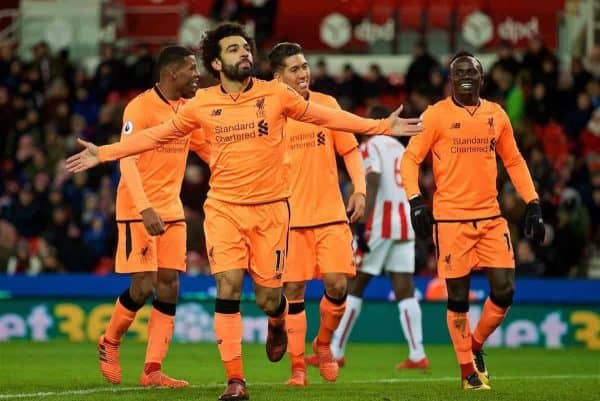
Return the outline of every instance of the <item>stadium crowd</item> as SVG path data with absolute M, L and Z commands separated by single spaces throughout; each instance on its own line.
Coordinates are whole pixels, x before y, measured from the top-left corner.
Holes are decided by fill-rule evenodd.
M 126 57 L 121 56 L 112 44 L 102 44 L 100 61 L 93 74 L 71 61 L 66 49 L 54 55 L 46 43 L 41 42 L 32 47 L 31 61 L 20 59 L 13 44 L 0 43 L 0 266 L 0 274 L 31 274 L 61 272 L 91 272 L 102 274 L 112 271 L 116 241 L 114 198 L 119 166 L 115 163 L 73 176 L 64 169 L 65 157 L 78 150 L 75 140 L 78 136 L 102 144 L 118 141 L 124 105 L 137 94 L 153 85 L 153 54 L 147 47 L 139 47 Z M 508 43 L 497 48 L 497 60 L 486 74 L 485 98 L 501 103 L 510 117 L 520 149 L 529 166 L 542 202 L 547 234 L 543 245 L 535 248 L 522 234 L 525 206 L 516 193 L 503 168 L 498 178 L 499 198 L 503 212 L 509 222 L 519 276 L 586 277 L 600 266 L 600 45 L 582 59 L 575 58 L 566 69 L 538 37 L 523 54 L 518 57 Z M 329 74 L 326 61 L 319 61 L 313 68 L 311 89 L 334 95 L 344 108 L 365 115 L 374 105 L 394 106 L 404 102 L 406 116 L 418 116 L 432 103 L 448 95 L 447 66 L 428 52 L 424 43 L 418 43 L 407 74 L 383 75 L 378 65 L 372 65 L 365 75 L 359 75 L 349 63 L 337 74 Z M 185 206 L 188 229 L 188 274 L 208 274 L 202 227 L 203 205 L 208 187 L 209 169 L 191 154 L 181 194 Z M 418 241 L 417 274 L 428 275 L 436 274 L 432 243 Z M 430 200 L 434 185 L 431 170 L 421 173 L 421 186 Z M 267 79 L 271 77 L 267 62 L 258 57 L 256 61 L 257 76 Z M 341 171 L 341 187 L 350 193 L 348 177 Z M 214 83 L 208 75 L 203 75 L 202 87 Z

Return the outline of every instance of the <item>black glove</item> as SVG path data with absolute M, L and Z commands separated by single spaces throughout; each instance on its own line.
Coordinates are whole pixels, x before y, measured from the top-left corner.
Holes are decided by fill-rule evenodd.
M 527 204 L 526 208 L 525 217 L 525 234 L 527 238 L 532 239 L 535 243 L 540 244 L 542 243 L 545 237 L 545 228 L 542 216 L 542 213 L 539 201 L 535 200 Z
M 411 220 L 413 228 L 417 236 L 424 238 L 430 238 L 432 235 L 434 220 L 432 213 L 428 206 L 426 204 L 424 198 L 420 195 L 419 195 L 409 200 L 411 211 Z

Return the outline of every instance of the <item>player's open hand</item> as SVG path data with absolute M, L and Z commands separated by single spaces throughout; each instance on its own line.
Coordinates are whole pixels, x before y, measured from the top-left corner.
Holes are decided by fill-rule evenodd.
M 153 236 L 159 236 L 165 232 L 165 225 L 160 216 L 156 212 L 153 208 L 146 208 L 141 213 L 143 220 L 144 225 L 148 233 Z
M 403 109 L 402 105 L 391 113 L 388 118 L 391 124 L 391 136 L 399 137 L 408 136 L 412 136 L 416 135 L 422 131 L 421 118 L 400 118 L 399 116 Z
M 359 193 L 355 193 L 350 196 L 348 203 L 347 214 L 349 217 L 350 223 L 354 223 L 363 217 L 365 211 L 366 199 L 365 194 Z
M 97 146 L 90 142 L 85 141 L 81 139 L 77 139 L 77 142 L 81 145 L 85 147 L 85 149 L 78 153 L 68 158 L 66 164 L 66 169 L 70 172 L 75 173 L 84 171 L 96 166 L 101 163 L 98 156 L 99 152 L 98 146 Z

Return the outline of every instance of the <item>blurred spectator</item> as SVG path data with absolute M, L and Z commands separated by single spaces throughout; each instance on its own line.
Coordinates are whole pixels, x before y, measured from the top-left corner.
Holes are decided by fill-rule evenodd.
M 106 243 L 107 235 L 104 217 L 100 214 L 95 214 L 92 218 L 84 232 L 83 239 L 84 243 L 92 250 L 97 258 L 107 255 Z
M 416 43 L 414 50 L 414 57 L 408 68 L 405 79 L 406 88 L 408 93 L 412 92 L 415 88 L 415 85 L 420 84 L 429 83 L 430 75 L 433 70 L 439 67 L 439 63 L 428 51 L 426 43 L 423 40 Z
M 362 78 L 355 71 L 351 64 L 345 64 L 342 68 L 341 76 L 337 85 L 338 86 L 337 95 L 340 106 L 344 109 L 351 110 L 363 104 L 364 96 L 364 83 Z
M 311 75 L 312 81 L 311 85 L 312 90 L 328 94 L 332 96 L 336 96 L 337 90 L 337 85 L 334 79 L 328 72 L 326 62 L 321 58 L 316 64 L 314 69 L 311 70 Z
M 150 46 L 142 45 L 135 48 L 135 60 L 129 68 L 131 79 L 131 87 L 134 89 L 145 90 L 153 86 L 155 82 L 154 71 L 155 62 L 150 50 Z
M 18 233 L 14 226 L 9 223 L 8 221 L 0 219 L 0 273 L 5 273 L 8 262 L 16 247 L 18 240 Z
M 364 78 L 365 90 L 365 98 L 375 99 L 386 93 L 390 91 L 391 87 L 386 77 L 382 74 L 381 67 L 377 64 L 371 64 Z
M 589 81 L 593 79 L 592 75 L 589 72 L 584 65 L 583 60 L 580 58 L 574 57 L 571 62 L 570 72 L 572 83 L 571 87 L 574 92 L 577 93 L 584 91 L 586 86 Z
M 588 54 L 583 60 L 583 64 L 585 67 L 585 69 L 591 73 L 595 79 L 600 79 L 600 44 L 595 44 L 592 48 Z
M 588 212 L 582 204 L 580 195 L 574 188 L 565 188 L 561 194 L 560 205 L 557 211 L 558 223 L 554 244 L 556 250 L 555 261 L 547 272 L 548 276 L 570 276 L 574 275 L 579 276 L 583 275 L 584 267 L 582 264 L 583 253 L 589 238 L 590 218 Z
M 40 201 L 36 199 L 34 193 L 30 184 L 26 184 L 20 191 L 17 198 L 8 209 L 7 214 L 5 218 L 13 224 L 20 236 L 27 238 L 32 238 L 38 236 L 41 232 L 43 228 L 42 211 L 42 205 Z
M 566 114 L 564 122 L 565 131 L 571 140 L 577 140 L 579 137 L 582 131 L 589 121 L 592 111 L 592 107 L 590 98 L 586 92 L 582 92 L 577 95 L 576 104 L 574 108 Z
M 516 274 L 521 277 L 526 276 L 538 277 L 543 276 L 545 267 L 543 263 L 538 259 L 530 242 L 526 239 L 520 239 L 516 248 Z
M 513 46 L 511 42 L 506 40 L 502 40 L 497 51 L 498 59 L 492 66 L 491 69 L 500 68 L 509 73 L 515 77 L 521 68 L 521 63 L 517 59 L 514 54 Z
M 126 69 L 123 61 L 117 58 L 116 50 L 113 44 L 107 43 L 101 44 L 101 61 L 97 67 L 94 77 L 94 83 L 95 91 L 100 102 L 104 102 L 108 96 L 113 91 L 119 91 L 124 89 L 125 80 L 127 75 L 125 73 Z
M 600 157 L 600 108 L 594 109 L 594 111 L 579 139 L 582 156 L 592 158 Z M 600 171 L 600 165 L 594 167 Z
M 525 70 L 529 71 L 531 77 L 537 78 L 544 76 L 544 70 L 543 66 L 544 62 L 552 59 L 556 60 L 556 58 L 546 46 L 540 36 L 535 36 L 529 39 L 528 46 L 523 56 L 522 65 Z
M 507 94 L 505 108 L 511 123 L 515 127 L 520 127 L 523 118 L 525 114 L 525 100 L 530 90 L 531 81 L 529 76 L 526 72 L 522 72 L 517 75 L 515 85 L 511 88 Z
M 32 254 L 30 246 L 26 240 L 22 239 L 17 244 L 14 254 L 9 259 L 7 265 L 6 274 L 11 275 L 19 274 L 34 275 L 38 274 L 42 269 L 42 264 L 40 260 L 36 255 Z
M 550 120 L 552 112 L 548 99 L 546 87 L 543 83 L 536 83 L 533 88 L 531 97 L 526 101 L 525 108 L 525 116 L 533 120 L 534 123 L 542 125 L 547 124 Z

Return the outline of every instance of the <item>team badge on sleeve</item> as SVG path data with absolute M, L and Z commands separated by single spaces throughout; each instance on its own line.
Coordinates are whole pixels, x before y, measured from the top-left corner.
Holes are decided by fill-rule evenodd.
M 123 134 L 127 135 L 132 133 L 134 128 L 134 125 L 132 121 L 127 121 L 124 125 L 122 130 Z

